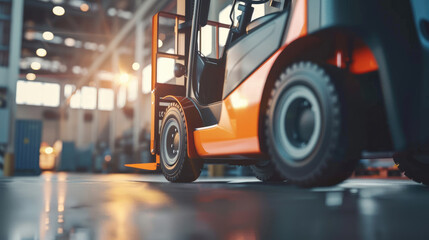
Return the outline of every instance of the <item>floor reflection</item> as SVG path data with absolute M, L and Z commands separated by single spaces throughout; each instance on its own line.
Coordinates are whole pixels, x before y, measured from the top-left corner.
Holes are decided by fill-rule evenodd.
M 109 183 L 106 193 L 106 202 L 101 206 L 106 215 L 106 220 L 103 221 L 97 232 L 100 239 L 123 239 L 138 238 L 139 235 L 136 215 L 139 211 L 149 209 L 155 210 L 168 207 L 172 202 L 170 198 L 164 193 L 158 190 L 151 188 L 148 183 L 132 184 L 126 184 L 116 185 L 114 182 L 116 177 L 113 177 L 113 183 Z
M 210 181 L 190 184 L 173 184 L 165 182 L 160 176 L 130 175 L 96 175 L 57 173 L 45 173 L 38 177 L 18 177 L 10 179 L 0 179 L 0 196 L 1 224 L 0 239 L 176 239 L 229 239 L 233 240 L 248 239 L 361 239 L 390 239 L 394 232 L 393 226 L 402 225 L 408 227 L 412 233 L 428 231 L 421 220 L 427 216 L 429 197 L 428 189 L 407 181 L 397 181 L 353 180 L 331 188 L 300 189 L 286 184 L 277 185 L 263 184 L 250 179 Z M 408 219 L 421 219 L 414 223 Z M 408 218 L 393 217 L 399 214 Z M 411 198 L 414 204 L 409 204 Z
M 43 183 L 43 208 L 41 209 L 39 226 L 40 224 L 40 239 L 56 239 L 61 236 L 65 234 L 64 229 L 64 221 L 65 203 L 67 196 L 67 173 L 59 173 L 54 175 L 53 173 L 46 173 L 41 176 Z

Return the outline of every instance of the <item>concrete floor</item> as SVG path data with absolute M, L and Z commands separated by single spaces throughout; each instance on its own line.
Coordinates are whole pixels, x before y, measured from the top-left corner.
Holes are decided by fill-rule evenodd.
M 381 180 L 353 179 L 331 188 L 302 189 L 286 184 L 263 184 L 251 178 L 203 179 L 191 184 L 177 184 L 167 183 L 162 176 L 125 174 L 103 175 L 53 173 L 46 173 L 37 177 L 0 178 L 0 239 L 199 239 L 348 239 L 426 239 L 429 235 L 429 188 L 404 180 Z

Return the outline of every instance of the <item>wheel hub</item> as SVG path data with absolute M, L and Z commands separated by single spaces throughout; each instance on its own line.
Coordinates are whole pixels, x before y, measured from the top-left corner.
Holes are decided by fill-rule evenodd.
M 173 121 L 169 121 L 165 126 L 165 129 L 163 133 L 164 134 L 163 139 L 164 139 L 164 143 L 162 147 L 162 151 L 164 151 L 164 158 L 165 162 L 170 166 L 174 165 L 177 161 L 179 153 L 180 143 L 180 135 L 177 122 Z
M 321 132 L 321 110 L 317 99 L 313 92 L 307 86 L 297 85 L 286 90 L 282 97 L 280 97 L 274 120 L 274 135 L 279 142 L 282 150 L 287 159 L 292 165 L 303 164 L 303 160 L 314 150 Z
M 315 125 L 315 114 L 313 111 L 309 102 L 303 98 L 296 98 L 292 103 L 286 114 L 285 128 L 287 136 L 295 147 L 301 147 L 307 145 L 313 134 Z

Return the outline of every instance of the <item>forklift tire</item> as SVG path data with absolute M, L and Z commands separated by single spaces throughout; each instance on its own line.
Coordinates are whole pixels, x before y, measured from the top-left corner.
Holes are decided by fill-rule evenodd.
M 187 152 L 187 128 L 183 111 L 177 103 L 172 103 L 167 109 L 161 125 L 160 146 L 160 150 L 161 170 L 167 180 L 171 182 L 193 182 L 199 177 L 203 166 L 203 161 L 199 159 L 189 159 Z
M 279 172 L 291 183 L 303 187 L 329 186 L 337 184 L 348 178 L 352 173 L 359 159 L 360 149 L 356 132 L 360 131 L 355 123 L 359 121 L 347 116 L 352 110 L 346 109 L 347 102 L 340 93 L 332 77 L 336 77 L 342 80 L 338 69 L 325 68 L 311 62 L 300 62 L 292 65 L 283 72 L 276 81 L 272 90 L 267 109 L 265 126 L 266 136 L 266 144 L 271 158 Z
M 409 152 L 400 152 L 393 155 L 394 162 L 398 165 L 399 170 L 409 178 L 418 183 L 421 183 L 425 185 L 429 186 L 429 154 L 416 154 Z
M 256 178 L 262 181 L 263 182 L 283 182 L 285 179 L 281 175 L 275 168 L 274 164 L 270 161 L 261 161 L 254 165 L 251 165 L 250 167 L 254 174 Z

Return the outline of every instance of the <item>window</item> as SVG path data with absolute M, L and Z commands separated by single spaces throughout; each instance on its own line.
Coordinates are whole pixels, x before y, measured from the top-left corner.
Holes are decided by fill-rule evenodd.
M 223 9 L 219 12 L 219 22 L 225 24 L 229 25 L 231 24 L 230 15 L 231 10 L 232 6 L 233 5 L 229 4 Z M 235 22 L 237 19 L 238 14 L 239 16 L 240 11 L 236 10 L 238 9 L 236 8 L 233 15 L 235 17 L 234 20 Z
M 97 91 L 95 87 L 90 87 L 86 86 L 81 89 L 76 91 L 73 95 L 70 100 L 70 108 L 75 109 L 80 109 L 95 110 L 97 105 L 97 97 L 98 99 L 98 109 L 104 111 L 109 111 L 113 110 L 113 99 L 114 97 L 112 89 L 100 88 L 98 92 L 98 97 L 97 95 Z M 66 84 L 64 88 L 64 97 L 66 98 L 70 97 L 72 92 L 76 89 L 75 85 Z
M 81 92 L 81 108 L 83 109 L 87 109 L 92 110 L 96 108 L 97 102 L 97 92 L 96 88 L 92 87 L 82 87 Z
M 60 103 L 60 85 L 55 83 L 30 82 L 21 80 L 17 81 L 16 104 L 32 105 L 37 106 L 58 107 Z
M 75 89 L 76 88 L 75 85 L 67 84 L 64 87 L 64 94 L 65 98 L 71 97 L 70 96 Z
M 60 86 L 59 84 L 51 83 L 44 83 L 42 89 L 43 87 L 42 93 L 43 91 L 42 101 L 42 105 L 45 106 L 54 107 L 58 107 L 60 103 Z
M 229 17 L 232 7 L 231 3 L 230 5 L 226 6 L 223 10 L 221 10 L 218 17 L 219 17 L 219 22 L 225 24 L 230 25 L 231 23 L 230 17 Z M 220 28 L 219 31 L 219 45 L 221 46 L 225 46 L 229 30 L 230 29 Z M 235 17 L 237 17 L 238 13 L 237 9 L 236 11 L 235 9 Z
M 148 64 L 143 70 L 142 87 L 142 92 L 145 94 L 147 94 L 151 92 L 151 81 L 152 83 L 151 76 L 151 64 Z
M 213 42 L 214 37 L 213 37 L 215 29 L 215 27 L 208 25 L 205 26 L 201 28 L 201 32 L 199 33 L 201 38 L 201 43 L 200 50 L 203 55 L 207 57 L 211 57 L 213 56 L 209 56 L 212 54 L 214 45 Z
M 70 107 L 73 109 L 77 109 L 81 108 L 81 97 L 80 90 L 77 90 L 72 96 L 70 95 L 75 91 L 76 87 L 77 86 L 70 84 L 66 84 L 64 87 L 64 97 L 66 98 L 70 97 L 71 96 L 71 98 L 70 101 Z
M 114 106 L 113 103 L 114 97 L 113 90 L 111 89 L 101 88 L 99 89 L 98 100 L 98 106 L 99 110 L 109 111 L 113 110 Z
M 231 4 L 230 4 L 220 11 L 218 16 L 219 18 L 219 22 L 224 24 L 231 25 L 230 14 L 232 6 Z M 252 17 L 252 21 L 265 15 L 265 4 L 255 4 L 254 6 L 253 4 L 254 11 Z M 228 29 L 220 28 L 219 31 L 219 42 L 220 46 L 225 46 L 229 30 Z M 237 23 L 237 19 L 238 17 L 241 13 L 242 12 L 238 10 L 238 4 L 236 4 L 236 5 L 233 16 L 234 18 L 234 22 Z
M 123 108 L 126 104 L 126 100 L 127 90 L 124 86 L 120 86 L 120 87 L 117 94 L 117 107 L 119 108 Z
M 136 100 L 138 96 L 137 97 L 138 91 L 138 82 L 136 78 L 134 78 L 128 83 L 127 90 L 127 100 L 130 102 L 132 102 Z
M 41 90 L 42 83 L 38 82 L 33 82 L 19 81 L 17 82 L 16 99 L 16 103 L 19 104 L 42 106 L 41 93 L 42 88 Z
M 174 70 L 175 60 L 171 58 L 167 58 L 161 57 L 157 59 L 157 82 L 160 83 L 166 83 L 175 78 L 174 74 Z M 174 54 L 174 49 L 170 48 L 167 52 L 167 53 Z
M 70 103 L 70 107 L 73 109 L 77 109 L 81 108 L 81 92 L 82 91 L 78 90 L 71 96 Z
M 252 20 L 250 21 L 252 21 L 265 15 L 265 4 L 256 4 L 258 5 L 253 5 L 254 9 L 253 15 L 252 16 Z

